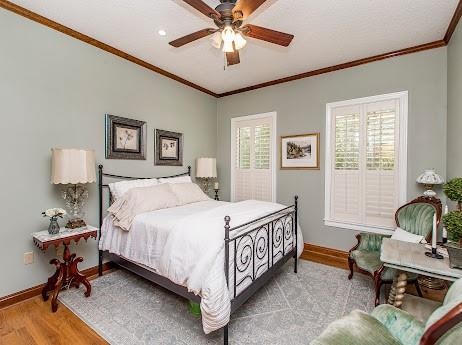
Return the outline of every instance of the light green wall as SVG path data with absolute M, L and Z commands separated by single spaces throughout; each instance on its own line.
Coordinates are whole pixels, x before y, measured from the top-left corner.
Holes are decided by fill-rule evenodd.
M 55 147 L 95 148 L 98 162 L 102 162 L 109 172 L 153 176 L 181 172 L 199 156 L 216 156 L 216 99 L 65 35 L 1 9 L 0 14 L 0 85 L 1 139 L 4 144 L 2 151 L 0 206 L 1 214 L 0 297 L 44 282 L 53 270 L 47 261 L 56 253 L 50 248 L 45 255 L 33 246 L 30 234 L 47 227 L 47 220 L 41 217 L 41 212 L 46 208 L 63 205 L 56 186 L 50 185 L 50 148 Z M 104 113 L 108 113 L 147 121 L 147 161 L 104 160 Z M 153 162 L 153 128 L 184 132 L 184 168 L 172 167 L 154 167 Z M 85 257 L 81 269 L 97 265 L 97 248 L 95 239 L 78 244 L 77 252 Z M 87 220 L 92 224 L 97 224 L 97 189 L 94 183 L 90 188 L 90 196 L 87 208 Z M 23 252 L 34 251 L 35 261 L 32 265 L 23 266 Z
M 218 102 L 218 144 L 217 153 L 222 197 L 229 198 L 230 191 L 230 118 L 273 111 L 277 112 L 277 136 L 317 132 L 321 132 L 321 171 L 277 171 L 277 198 L 280 203 L 291 203 L 294 194 L 299 194 L 301 224 L 305 242 L 344 250 L 349 249 L 354 242 L 354 235 L 352 231 L 323 226 L 324 206 L 324 188 L 325 124 L 326 103 L 405 90 L 409 90 L 408 153 L 408 200 L 422 192 L 415 182 L 415 178 L 425 168 L 434 168 L 445 177 L 446 170 L 446 78 L 446 47 L 423 52 L 399 57 L 288 83 L 222 98 Z
M 41 283 L 53 272 L 48 260 L 56 254 L 52 248 L 45 255 L 32 245 L 30 233 L 47 227 L 47 221 L 39 215 L 45 208 L 62 205 L 57 188 L 49 184 L 50 147 L 79 147 L 96 149 L 98 163 L 102 162 L 108 171 L 149 176 L 170 174 L 182 169 L 153 166 L 153 129 L 158 128 L 184 132 L 184 163 L 193 165 L 195 158 L 202 155 L 217 156 L 222 198 L 229 199 L 230 161 L 230 118 L 271 111 L 278 112 L 277 136 L 317 131 L 321 132 L 321 171 L 277 171 L 277 201 L 290 203 L 294 194 L 300 194 L 301 220 L 305 242 L 346 250 L 354 243 L 352 231 L 329 228 L 323 225 L 324 191 L 325 104 L 329 102 L 405 90 L 409 91 L 408 199 L 422 192 L 413 180 L 426 167 L 436 168 L 442 175 L 446 175 L 446 105 L 448 84 L 450 114 L 448 135 L 449 157 L 457 157 L 457 147 L 461 144 L 459 133 L 462 128 L 460 95 L 461 91 L 461 42 L 460 25 L 449 48 L 449 58 L 443 48 L 400 57 L 224 98 L 218 100 L 93 47 L 4 10 L 0 10 L 0 75 L 1 133 L 5 146 L 2 157 L 0 206 L 3 223 L 1 230 L 0 272 L 9 278 L 0 282 L 0 297 Z M 146 161 L 104 160 L 104 117 L 105 113 L 145 120 L 148 124 L 148 149 Z M 85 268 L 97 265 L 96 241 L 90 240 L 74 249 L 86 259 L 80 267 Z M 93 183 L 87 208 L 87 218 L 92 225 L 97 223 L 97 189 Z M 23 266 L 23 252 L 34 251 L 35 261 L 33 265 Z M 448 163 L 449 175 L 460 175 L 460 160 Z M 449 82 L 446 76 L 449 59 Z
M 462 101 L 462 25 L 460 22 L 452 37 L 448 47 L 448 122 L 447 145 L 447 178 L 462 177 Z

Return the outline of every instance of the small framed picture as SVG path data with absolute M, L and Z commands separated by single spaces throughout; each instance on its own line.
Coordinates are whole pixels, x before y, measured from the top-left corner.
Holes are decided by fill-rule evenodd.
M 183 134 L 164 130 L 156 129 L 155 132 L 155 165 L 174 166 L 183 166 Z
M 309 134 L 286 136 L 281 137 L 281 169 L 320 169 L 319 160 L 320 133 L 311 133 Z
M 108 159 L 125 159 L 146 160 L 146 122 L 122 117 L 106 114 L 105 120 L 106 126 L 106 142 L 105 157 Z

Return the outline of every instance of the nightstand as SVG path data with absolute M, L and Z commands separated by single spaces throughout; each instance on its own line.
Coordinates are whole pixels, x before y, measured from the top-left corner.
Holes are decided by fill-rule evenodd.
M 83 257 L 76 257 L 75 253 L 71 254 L 69 248 L 71 241 L 77 243 L 80 239 L 97 238 L 97 228 L 88 225 L 84 227 L 75 229 L 61 228 L 60 232 L 55 235 L 50 235 L 47 230 L 37 232 L 32 234 L 33 238 L 34 244 L 43 251 L 46 251 L 48 247 L 53 246 L 57 247 L 62 244 L 64 247 L 63 258 L 63 262 L 58 259 L 51 259 L 50 264 L 56 265 L 56 272 L 49 278 L 47 283 L 42 290 L 43 301 L 47 301 L 51 292 L 52 298 L 51 303 L 53 312 L 56 312 L 58 305 L 57 298 L 60 291 L 63 287 L 67 288 L 71 286 L 79 287 L 82 283 L 86 288 L 85 297 L 89 297 L 91 293 L 91 285 L 85 276 L 81 274 L 77 267 L 78 263 L 83 261 Z

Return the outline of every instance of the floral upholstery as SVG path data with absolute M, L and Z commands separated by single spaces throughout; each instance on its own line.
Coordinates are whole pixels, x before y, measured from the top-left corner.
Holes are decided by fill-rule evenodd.
M 462 279 L 458 279 L 451 287 L 448 292 L 444 301 L 443 305 L 434 311 L 425 324 L 424 324 L 408 313 L 390 305 L 381 305 L 375 308 L 370 315 L 360 311 L 356 310 L 339 320 L 335 321 L 329 325 L 319 337 L 311 342 L 310 345 L 351 345 L 355 344 L 368 345 L 418 345 L 425 331 L 449 312 L 453 308 L 462 302 Z M 436 345 L 453 345 L 462 343 L 462 323 L 459 323 L 448 331 L 437 341 Z

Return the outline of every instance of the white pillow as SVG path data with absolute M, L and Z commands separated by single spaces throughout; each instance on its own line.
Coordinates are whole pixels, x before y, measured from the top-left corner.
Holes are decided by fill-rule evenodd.
M 124 230 L 129 231 L 135 217 L 140 214 L 157 210 L 178 206 L 179 202 L 175 194 L 172 192 L 170 184 L 158 184 L 158 185 L 147 187 L 138 187 L 130 189 L 124 196 L 115 202 L 109 207 L 108 212 L 113 215 L 114 225 L 118 226 Z
M 424 236 L 413 234 L 404 230 L 399 227 L 397 227 L 393 234 L 391 238 L 396 240 L 414 243 L 420 243 L 424 240 Z
M 186 176 L 173 177 L 169 178 L 160 178 L 158 179 L 159 183 L 169 183 L 173 184 L 182 183 L 192 183 L 192 180 L 190 176 L 186 175 Z
M 155 178 L 151 179 L 142 179 L 122 181 L 117 182 L 113 183 L 109 183 L 110 191 L 114 201 L 121 197 L 132 188 L 141 187 L 150 187 L 159 184 L 159 181 Z
M 182 205 L 197 202 L 211 200 L 201 189 L 197 184 L 193 183 L 175 183 L 170 185 L 172 191 L 176 196 L 181 206 Z

